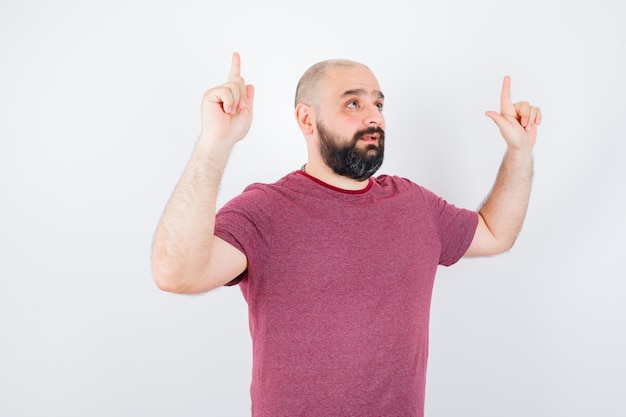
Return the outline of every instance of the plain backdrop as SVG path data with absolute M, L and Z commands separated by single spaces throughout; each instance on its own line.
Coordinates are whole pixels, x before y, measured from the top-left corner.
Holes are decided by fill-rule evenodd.
M 0 416 L 248 416 L 251 355 L 246 305 L 237 286 L 198 296 L 169 295 L 155 288 L 150 271 L 151 240 L 161 212 L 186 163 L 199 132 L 201 93 L 226 80 L 232 51 L 241 52 L 243 76 L 256 87 L 255 118 L 248 137 L 235 147 L 220 188 L 220 205 L 254 181 L 272 182 L 306 162 L 305 144 L 292 115 L 296 81 L 311 64 L 326 58 L 348 58 L 363 62 L 376 73 L 386 97 L 387 153 L 381 172 L 406 176 L 461 207 L 477 208 L 488 193 L 506 147 L 496 128 L 483 112 L 498 109 L 502 76 L 511 75 L 514 101 L 528 100 L 542 109 L 544 119 L 536 148 L 535 178 L 529 214 L 515 248 L 499 257 L 469 260 L 439 270 L 433 295 L 426 409 L 428 417 L 626 416 L 625 189 L 626 6 L 621 0 L 516 2 L 491 0 L 274 2 L 270 1 L 2 1 L 0 9 Z

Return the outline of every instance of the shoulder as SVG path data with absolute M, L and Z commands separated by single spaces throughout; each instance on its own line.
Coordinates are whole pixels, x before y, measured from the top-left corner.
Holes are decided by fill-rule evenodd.
M 378 184 L 385 186 L 386 185 L 391 185 L 398 184 L 403 185 L 414 184 L 412 181 L 406 178 L 395 175 L 381 174 L 374 178 L 374 181 Z
M 298 176 L 294 173 L 290 173 L 272 183 L 258 182 L 252 183 L 245 187 L 241 193 L 230 200 L 225 205 L 225 207 L 246 207 L 251 210 L 261 211 L 270 206 L 275 202 L 281 200 L 280 196 L 287 194 L 291 191 L 299 188 L 298 181 Z
M 425 188 L 409 179 L 399 176 L 382 174 L 373 179 L 376 187 L 388 191 L 400 193 L 417 194 L 422 195 L 425 193 L 435 195 Z
M 420 208 L 433 211 L 439 213 L 443 207 L 448 206 L 455 207 L 448 203 L 444 198 L 429 189 L 406 178 L 392 175 L 381 175 L 375 178 L 375 185 L 373 188 L 378 190 L 377 193 L 380 199 L 392 196 L 397 197 L 406 204 L 412 204 L 416 209 Z
M 253 183 L 249 185 L 245 188 L 243 192 L 246 192 L 254 190 L 260 190 L 265 192 L 269 192 L 273 190 L 286 189 L 292 188 L 297 186 L 298 180 L 298 176 L 296 171 L 289 173 L 274 182 L 269 183 L 259 182 Z

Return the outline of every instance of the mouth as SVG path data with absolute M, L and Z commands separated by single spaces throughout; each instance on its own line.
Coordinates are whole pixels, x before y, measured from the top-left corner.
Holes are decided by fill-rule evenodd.
M 366 134 L 360 137 L 359 140 L 368 144 L 372 144 L 374 145 L 378 144 L 380 136 L 378 133 L 373 133 L 369 134 Z

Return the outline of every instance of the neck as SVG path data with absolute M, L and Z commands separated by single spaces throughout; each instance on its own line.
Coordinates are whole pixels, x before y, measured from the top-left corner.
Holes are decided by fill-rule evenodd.
M 333 170 L 323 163 L 306 162 L 301 169 L 309 175 L 327 184 L 340 189 L 354 191 L 363 190 L 369 183 L 369 179 L 361 180 L 357 180 L 336 174 Z

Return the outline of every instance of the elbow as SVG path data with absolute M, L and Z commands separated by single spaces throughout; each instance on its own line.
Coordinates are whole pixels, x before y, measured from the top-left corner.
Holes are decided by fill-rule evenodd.
M 173 293 L 181 293 L 182 289 L 179 283 L 181 281 L 178 275 L 170 270 L 157 263 L 153 262 L 152 267 L 152 275 L 155 283 L 158 288 L 163 291 Z
M 157 287 L 162 291 L 177 294 L 197 294 L 206 292 L 212 289 L 207 283 L 203 274 L 196 273 L 184 267 L 179 264 L 175 264 L 153 261 L 152 266 L 152 276 Z
M 185 282 L 184 277 L 185 275 L 181 268 L 170 262 L 154 257 L 152 261 L 152 274 L 155 284 L 160 290 L 171 293 L 184 294 L 189 292 L 184 283 Z
M 515 241 L 515 239 L 504 239 L 500 241 L 496 241 L 491 251 L 491 255 L 499 255 L 508 252 L 513 248 Z
M 492 256 L 501 254 L 509 251 L 515 244 L 519 232 L 518 228 L 502 227 L 495 228 L 488 224 L 484 217 L 479 212 L 479 222 L 472 242 L 466 256 L 472 257 L 481 256 Z
M 183 283 L 185 274 L 183 263 L 179 257 L 175 256 L 170 252 L 155 243 L 153 247 L 151 262 L 151 268 L 152 276 L 157 287 L 161 290 L 167 292 L 180 294 L 185 292 Z
M 493 256 L 503 254 L 511 250 L 514 245 L 515 241 L 514 239 L 500 239 L 494 238 L 490 246 L 487 251 L 487 256 Z
M 498 239 L 494 236 L 490 234 L 483 234 L 479 235 L 476 235 L 470 246 L 464 256 L 467 257 L 478 257 L 495 256 L 509 251 L 513 247 L 515 240 L 505 239 Z
M 518 231 L 512 232 L 500 237 L 497 241 L 497 248 L 498 254 L 504 253 L 510 251 L 515 244 L 516 239 L 517 241 L 517 237 Z
M 510 251 L 514 245 L 513 244 L 512 242 L 510 243 L 501 244 L 498 248 L 495 249 L 494 254 L 494 255 L 498 255 L 503 254 Z
M 162 291 L 166 292 L 179 294 L 181 291 L 179 287 L 175 285 L 172 281 L 167 279 L 167 278 L 154 274 L 153 273 L 154 280 L 158 288 Z
M 165 292 L 177 294 L 195 294 L 205 292 L 185 284 L 185 280 L 183 276 L 176 275 L 172 275 L 164 274 L 153 272 L 153 277 L 156 284 L 159 289 Z

